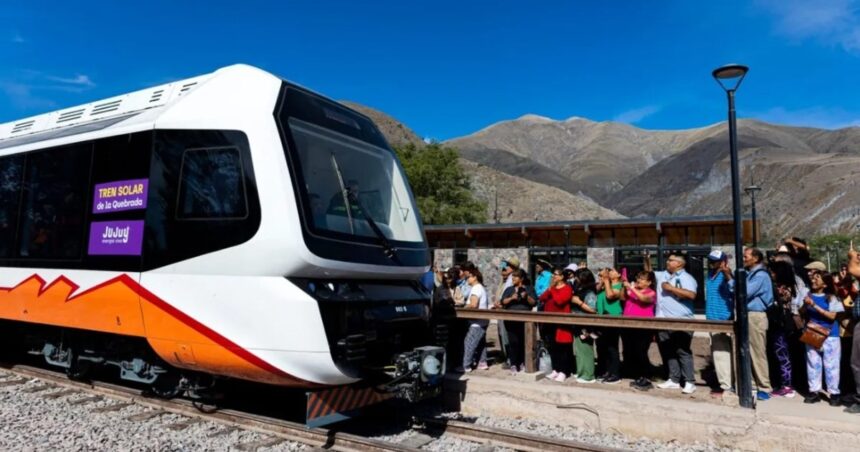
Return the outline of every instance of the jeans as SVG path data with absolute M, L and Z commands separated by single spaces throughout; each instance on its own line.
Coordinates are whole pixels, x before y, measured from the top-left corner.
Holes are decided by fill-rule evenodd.
M 479 356 L 479 363 L 487 363 L 486 334 L 487 326 L 477 326 L 471 325 L 464 340 L 463 368 L 470 368 L 476 354 Z
M 681 383 L 682 376 L 685 383 L 689 383 L 693 384 L 695 382 L 692 350 L 691 352 L 692 333 L 680 331 L 660 331 L 658 334 L 658 343 L 661 356 L 665 364 L 668 368 L 669 379 L 676 383 Z

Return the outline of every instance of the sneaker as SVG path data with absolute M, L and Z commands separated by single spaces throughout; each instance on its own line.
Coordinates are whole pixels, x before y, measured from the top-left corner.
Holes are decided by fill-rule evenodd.
M 621 378 L 617 376 L 610 376 L 601 380 L 601 383 L 608 384 L 615 384 L 620 382 Z
M 596 382 L 596 380 L 595 379 L 591 379 L 589 380 L 581 378 L 577 378 L 576 381 L 577 383 L 584 384 L 591 384 Z
M 638 379 L 630 384 L 632 388 L 642 391 L 646 391 L 653 388 L 653 384 L 647 379 L 643 377 Z
M 803 402 L 807 404 L 812 404 L 820 402 L 821 399 L 820 394 L 816 393 L 805 397 Z
M 796 393 L 791 386 L 785 386 L 778 389 L 772 392 L 771 391 L 771 396 L 776 396 L 781 397 L 792 398 L 796 396 Z
M 566 380 L 566 376 L 565 373 L 561 372 L 559 372 L 553 380 L 559 382 L 563 382 Z
M 489 368 L 488 364 L 485 362 L 481 362 L 483 363 L 479 363 L 479 364 L 477 367 L 478 370 L 488 370 Z
M 689 382 L 686 382 L 682 390 L 682 393 L 687 394 L 692 394 L 696 391 L 696 387 L 693 383 Z
M 844 410 L 844 412 L 854 414 L 860 414 L 860 403 L 855 403 Z
M 756 398 L 760 401 L 766 401 L 770 399 L 771 398 L 769 393 L 768 392 L 760 390 L 756 392 Z
M 548 379 L 554 380 L 558 373 L 556 370 L 553 370 L 550 374 L 545 377 Z
M 666 381 L 662 383 L 657 385 L 658 388 L 663 389 L 681 389 L 681 388 L 680 384 L 671 380 L 666 380 Z
M 829 402 L 830 405 L 835 407 L 839 406 L 843 403 L 842 402 L 838 395 L 831 395 Z
M 501 369 L 506 370 L 508 370 L 512 368 L 512 367 L 509 362 L 504 362 L 506 363 L 501 364 Z

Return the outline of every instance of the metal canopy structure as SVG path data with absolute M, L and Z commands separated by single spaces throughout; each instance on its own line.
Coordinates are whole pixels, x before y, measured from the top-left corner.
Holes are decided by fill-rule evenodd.
M 425 231 L 429 246 L 436 249 L 481 248 L 552 247 L 570 248 L 581 247 L 674 247 L 730 245 L 734 243 L 734 225 L 732 216 L 666 217 L 576 221 L 534 222 L 493 224 L 427 225 Z M 753 222 L 749 217 L 742 220 L 743 242 L 753 243 Z

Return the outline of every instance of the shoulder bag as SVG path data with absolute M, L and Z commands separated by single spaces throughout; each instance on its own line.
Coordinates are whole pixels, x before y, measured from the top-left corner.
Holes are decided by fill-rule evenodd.
M 820 350 L 826 339 L 830 336 L 831 328 L 820 325 L 812 321 L 807 321 L 806 325 L 800 338 L 800 341 L 816 349 Z

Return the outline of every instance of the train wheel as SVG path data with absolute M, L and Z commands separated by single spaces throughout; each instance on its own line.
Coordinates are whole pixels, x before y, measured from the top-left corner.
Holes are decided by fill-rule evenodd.
M 80 381 L 87 380 L 92 369 L 92 362 L 79 360 L 78 355 L 74 348 L 69 348 L 70 360 L 70 364 L 66 371 L 67 377 L 72 380 Z
M 151 385 L 151 390 L 153 394 L 160 398 L 167 399 L 171 399 L 179 396 L 184 392 L 182 375 L 177 372 L 168 372 L 158 376 L 157 380 Z

